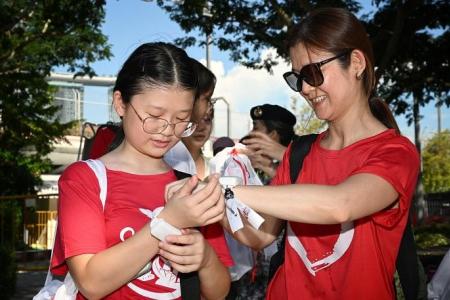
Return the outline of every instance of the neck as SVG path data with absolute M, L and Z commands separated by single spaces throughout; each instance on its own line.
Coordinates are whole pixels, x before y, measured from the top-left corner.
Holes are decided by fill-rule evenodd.
M 329 122 L 328 135 L 323 141 L 326 148 L 338 150 L 350 145 L 360 140 L 377 134 L 387 129 L 383 124 L 374 117 L 370 110 L 367 99 L 362 104 L 353 106 L 337 119 Z
M 109 169 L 121 171 L 134 174 L 157 174 L 167 172 L 170 168 L 161 157 L 153 157 L 142 153 L 138 151 L 132 147 L 124 141 L 121 145 L 111 152 L 102 157 L 102 160 Z

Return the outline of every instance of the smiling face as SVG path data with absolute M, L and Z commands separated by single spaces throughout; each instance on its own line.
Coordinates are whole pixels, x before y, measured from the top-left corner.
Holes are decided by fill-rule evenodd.
M 134 150 L 142 154 L 159 159 L 173 146 L 180 140 L 174 133 L 174 125 L 168 125 L 161 133 L 149 134 L 143 130 L 143 120 L 148 117 L 155 117 L 167 120 L 170 124 L 174 124 L 183 121 L 189 121 L 191 116 L 194 99 L 194 95 L 192 91 L 185 90 L 175 87 L 167 87 L 163 88 L 146 88 L 142 93 L 132 96 L 129 104 L 123 103 L 120 92 L 114 92 L 114 99 L 117 113 L 122 117 L 125 136 L 125 146 L 129 149 Z
M 347 111 L 351 110 L 353 105 L 357 105 L 357 101 L 361 96 L 362 89 L 361 84 L 356 77 L 356 69 L 353 65 L 352 60 L 358 58 L 358 53 L 350 52 L 350 67 L 344 68 L 338 59 L 329 62 L 321 66 L 320 69 L 323 75 L 324 79 L 322 84 L 316 87 L 310 85 L 304 81 L 301 86 L 301 93 L 314 110 L 318 118 L 323 120 L 332 121 L 336 120 L 345 115 Z M 293 71 L 298 72 L 306 65 L 319 62 L 335 56 L 335 54 L 327 52 L 308 49 L 301 43 L 300 43 L 290 49 L 291 58 Z

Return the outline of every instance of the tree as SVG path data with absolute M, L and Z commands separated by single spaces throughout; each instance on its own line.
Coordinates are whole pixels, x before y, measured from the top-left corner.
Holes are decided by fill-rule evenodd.
M 450 106 L 450 75 L 448 55 L 441 55 L 449 51 L 449 42 L 450 2 L 441 0 L 427 1 L 411 0 L 407 1 L 375 0 L 376 9 L 360 18 L 365 24 L 372 40 L 375 49 L 377 75 L 380 80 L 381 93 L 392 106 L 397 114 L 407 113 L 408 119 L 413 120 L 413 105 L 408 100 L 413 93 L 421 106 L 435 99 Z M 157 4 L 169 13 L 171 19 L 177 22 L 185 32 L 198 34 L 197 30 L 207 35 L 213 34 L 212 43 L 222 50 L 229 52 L 232 60 L 252 68 L 265 68 L 270 71 L 272 66 L 278 62 L 272 57 L 260 58 L 261 51 L 266 48 L 274 47 L 280 57 L 287 59 L 289 53 L 284 44 L 288 29 L 314 8 L 331 6 L 338 7 L 345 7 L 354 13 L 358 13 L 362 7 L 357 1 L 346 0 L 310 1 L 303 0 L 279 1 L 275 0 L 253 1 L 218 0 L 204 1 L 168 1 L 156 0 Z M 175 40 L 180 45 L 186 47 L 196 44 L 200 46 L 205 45 L 205 40 L 191 35 Z
M 450 130 L 446 130 L 432 136 L 427 142 L 424 148 L 423 155 L 423 180 L 425 192 L 430 193 L 446 192 L 450 190 Z
M 0 164 L 0 195 L 12 195 L 34 193 L 41 173 L 50 170 L 50 161 L 44 157 L 51 152 L 53 142 L 61 139 L 72 124 L 62 124 L 54 117 L 57 109 L 53 101 L 53 91 L 46 79 L 53 67 L 66 66 L 71 73 L 94 75 L 91 63 L 97 60 L 109 58 L 111 54 L 107 39 L 101 32 L 101 25 L 104 19 L 104 1 L 97 0 L 19 1 L 5 0 L 0 2 Z

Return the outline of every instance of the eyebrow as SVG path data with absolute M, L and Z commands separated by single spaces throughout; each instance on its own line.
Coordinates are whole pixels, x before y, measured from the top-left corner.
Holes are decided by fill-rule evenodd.
M 150 104 L 146 105 L 144 105 L 143 108 L 144 110 L 151 109 L 155 109 L 159 111 L 163 111 L 163 112 L 167 110 L 168 109 L 162 108 L 164 107 L 157 106 Z M 193 108 L 187 108 L 189 109 L 185 109 L 178 112 L 179 113 L 185 113 L 192 112 Z

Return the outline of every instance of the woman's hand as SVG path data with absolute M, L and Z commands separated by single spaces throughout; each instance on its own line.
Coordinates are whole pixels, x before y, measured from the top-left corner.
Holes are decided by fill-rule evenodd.
M 183 273 L 197 271 L 209 265 L 210 262 L 214 253 L 199 231 L 194 229 L 182 229 L 182 235 L 178 236 L 173 235 L 167 236 L 165 241 L 161 241 L 159 244 L 160 249 L 159 254 L 170 262 L 171 266 L 176 270 Z
M 174 226 L 181 228 L 195 227 L 208 225 L 219 221 L 223 218 L 225 210 L 225 202 L 217 175 L 212 175 L 206 184 L 200 182 L 195 176 L 183 181 L 178 181 L 176 185 L 173 185 L 166 190 L 166 206 L 161 212 L 159 216 Z
M 281 161 L 283 157 L 286 147 L 280 144 L 272 139 L 265 133 L 259 132 L 254 131 L 249 134 L 249 138 L 246 138 L 243 142 L 248 148 L 254 151 L 257 151 L 261 154 L 269 157 L 273 159 Z

